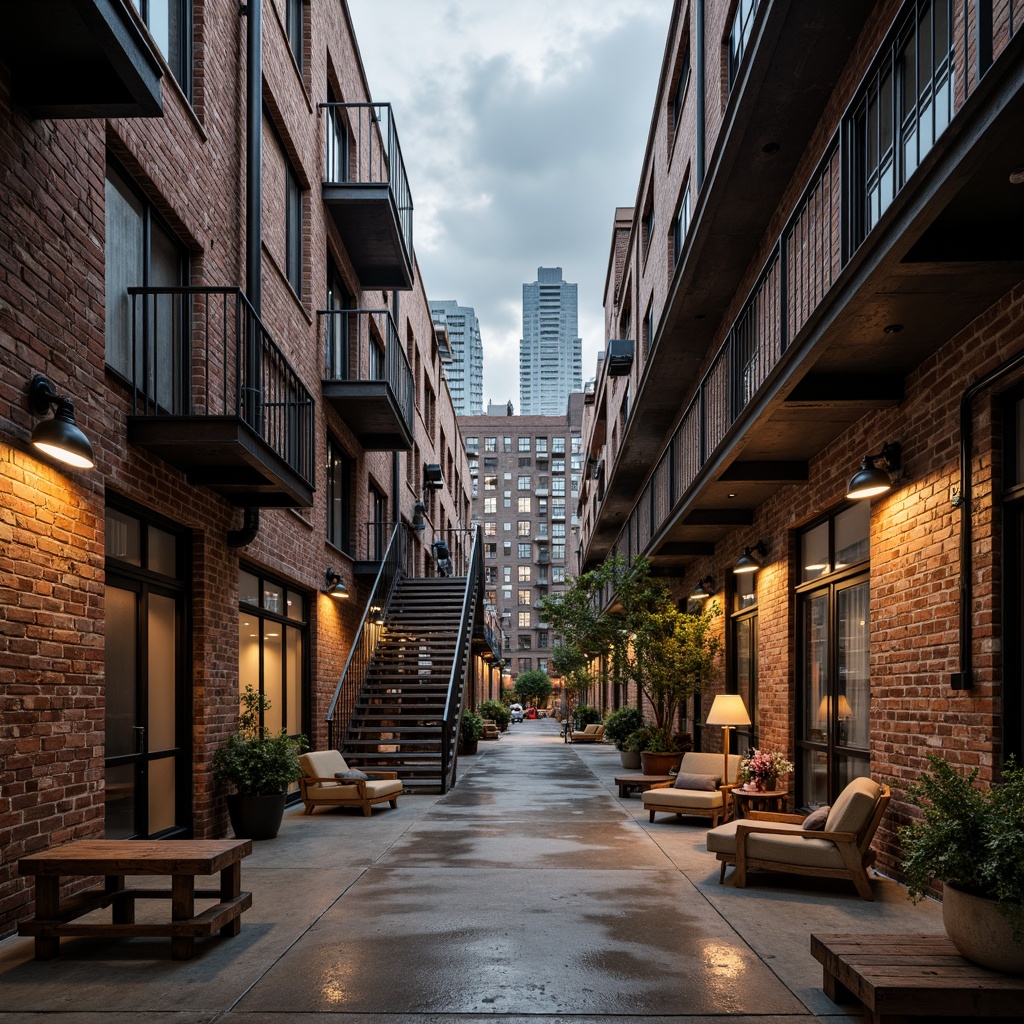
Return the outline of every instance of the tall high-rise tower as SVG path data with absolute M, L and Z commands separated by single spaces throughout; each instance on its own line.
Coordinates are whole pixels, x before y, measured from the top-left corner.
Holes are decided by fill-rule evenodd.
M 582 391 L 582 341 L 578 335 L 578 315 L 577 284 L 563 282 L 561 268 L 539 267 L 536 282 L 523 284 L 523 333 L 520 345 L 520 411 L 522 415 L 555 415 L 564 414 L 569 393 Z
M 483 394 L 483 351 L 479 322 L 473 307 L 460 306 L 456 300 L 433 300 L 429 303 L 434 323 L 442 322 L 446 325 L 451 347 L 451 358 L 445 359 L 444 371 L 456 414 L 474 416 L 482 414 Z

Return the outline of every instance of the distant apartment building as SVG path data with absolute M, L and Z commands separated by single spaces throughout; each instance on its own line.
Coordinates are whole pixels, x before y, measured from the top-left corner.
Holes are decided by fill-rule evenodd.
M 430 304 L 431 314 L 436 325 L 442 325 L 447 332 L 449 343 L 449 355 L 443 359 L 444 373 L 457 415 L 481 415 L 483 408 L 483 351 L 479 321 L 473 307 L 459 305 L 456 300 L 431 300 Z
M 562 590 L 571 558 L 575 560 L 574 511 L 578 501 L 584 467 L 581 434 L 583 394 L 569 395 L 561 416 L 498 415 L 457 418 L 468 459 L 472 499 L 472 522 L 482 526 L 485 570 L 485 605 L 493 608 L 502 624 L 506 680 L 532 668 L 548 671 L 550 651 L 555 639 L 542 617 L 540 599 Z
M 564 414 L 569 395 L 582 391 L 582 342 L 578 334 L 578 308 L 577 285 L 563 281 L 561 268 L 539 267 L 535 282 L 523 284 L 523 330 L 520 346 L 520 408 L 522 416 L 558 416 Z

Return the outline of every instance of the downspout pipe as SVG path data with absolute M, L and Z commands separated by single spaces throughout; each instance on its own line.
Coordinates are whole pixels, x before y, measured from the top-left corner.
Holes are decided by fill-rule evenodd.
M 695 41 L 696 53 L 696 95 L 695 99 L 696 131 L 696 166 L 695 170 L 696 190 L 699 194 L 705 175 L 705 55 L 705 0 L 696 0 L 695 7 L 696 37 Z
M 961 510 L 959 551 L 960 561 L 959 643 L 959 672 L 952 674 L 950 684 L 953 690 L 970 690 L 973 686 L 973 585 L 973 541 L 971 495 L 971 470 L 973 459 L 973 403 L 978 396 L 1002 380 L 1024 368 L 1024 349 L 988 374 L 971 384 L 963 394 L 960 404 L 960 491 L 954 505 Z
M 261 271 L 261 217 L 262 119 L 262 0 L 249 0 L 241 6 L 241 14 L 247 17 L 246 92 L 247 96 L 246 135 L 246 295 L 257 315 L 261 315 L 262 276 Z M 245 509 L 242 527 L 228 532 L 227 541 L 229 548 L 243 547 L 254 541 L 259 529 L 259 507 L 249 507 Z M 244 358 L 248 362 L 257 358 L 256 352 L 246 352 Z

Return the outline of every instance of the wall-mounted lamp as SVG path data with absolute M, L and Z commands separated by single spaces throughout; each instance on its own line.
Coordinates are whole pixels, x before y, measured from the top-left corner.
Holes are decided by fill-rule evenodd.
M 892 489 L 893 477 L 901 469 L 901 445 L 897 442 L 885 443 L 879 453 L 865 456 L 859 469 L 850 480 L 846 497 L 854 500 L 874 497 Z
M 350 595 L 340 575 L 331 568 L 327 568 L 325 575 L 325 593 L 330 596 L 337 599 L 348 599 Z
M 426 509 L 423 501 L 416 501 L 414 505 L 413 516 L 411 524 L 411 528 L 418 531 L 425 530 L 425 513 Z
M 707 576 L 700 579 L 688 598 L 693 601 L 700 601 L 708 599 L 712 595 L 714 588 L 714 581 L 711 576 Z
M 723 782 L 729 783 L 728 763 L 730 727 L 750 725 L 751 721 L 740 694 L 720 694 L 715 697 L 711 708 L 705 720 L 705 725 L 720 725 L 723 729 L 723 743 L 724 759 Z
M 733 568 L 733 573 L 738 575 L 757 572 L 761 567 L 761 563 L 758 557 L 763 558 L 767 556 L 767 549 L 763 541 L 759 540 L 753 547 L 744 547 L 744 551 Z
M 75 468 L 92 469 L 95 465 L 92 447 L 87 436 L 76 426 L 73 405 L 69 399 L 57 395 L 50 382 L 43 374 L 36 374 L 29 385 L 29 403 L 31 411 L 37 416 L 45 416 L 54 406 L 54 416 L 37 424 L 31 435 L 31 444 L 47 455 Z

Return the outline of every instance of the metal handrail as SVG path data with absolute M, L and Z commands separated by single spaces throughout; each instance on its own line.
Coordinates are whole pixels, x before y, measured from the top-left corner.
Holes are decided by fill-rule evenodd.
M 328 733 L 328 747 L 340 749 L 339 738 L 336 734 L 335 721 L 340 707 L 344 721 L 349 722 L 381 633 L 378 620 L 383 618 L 397 582 L 405 574 L 408 554 L 408 536 L 404 524 L 396 523 L 393 529 L 372 590 L 331 701 L 326 717 Z
M 314 399 L 275 342 L 243 291 L 237 287 L 180 286 L 176 287 L 128 287 L 130 305 L 132 413 L 139 416 L 238 416 L 309 485 L 315 481 Z

